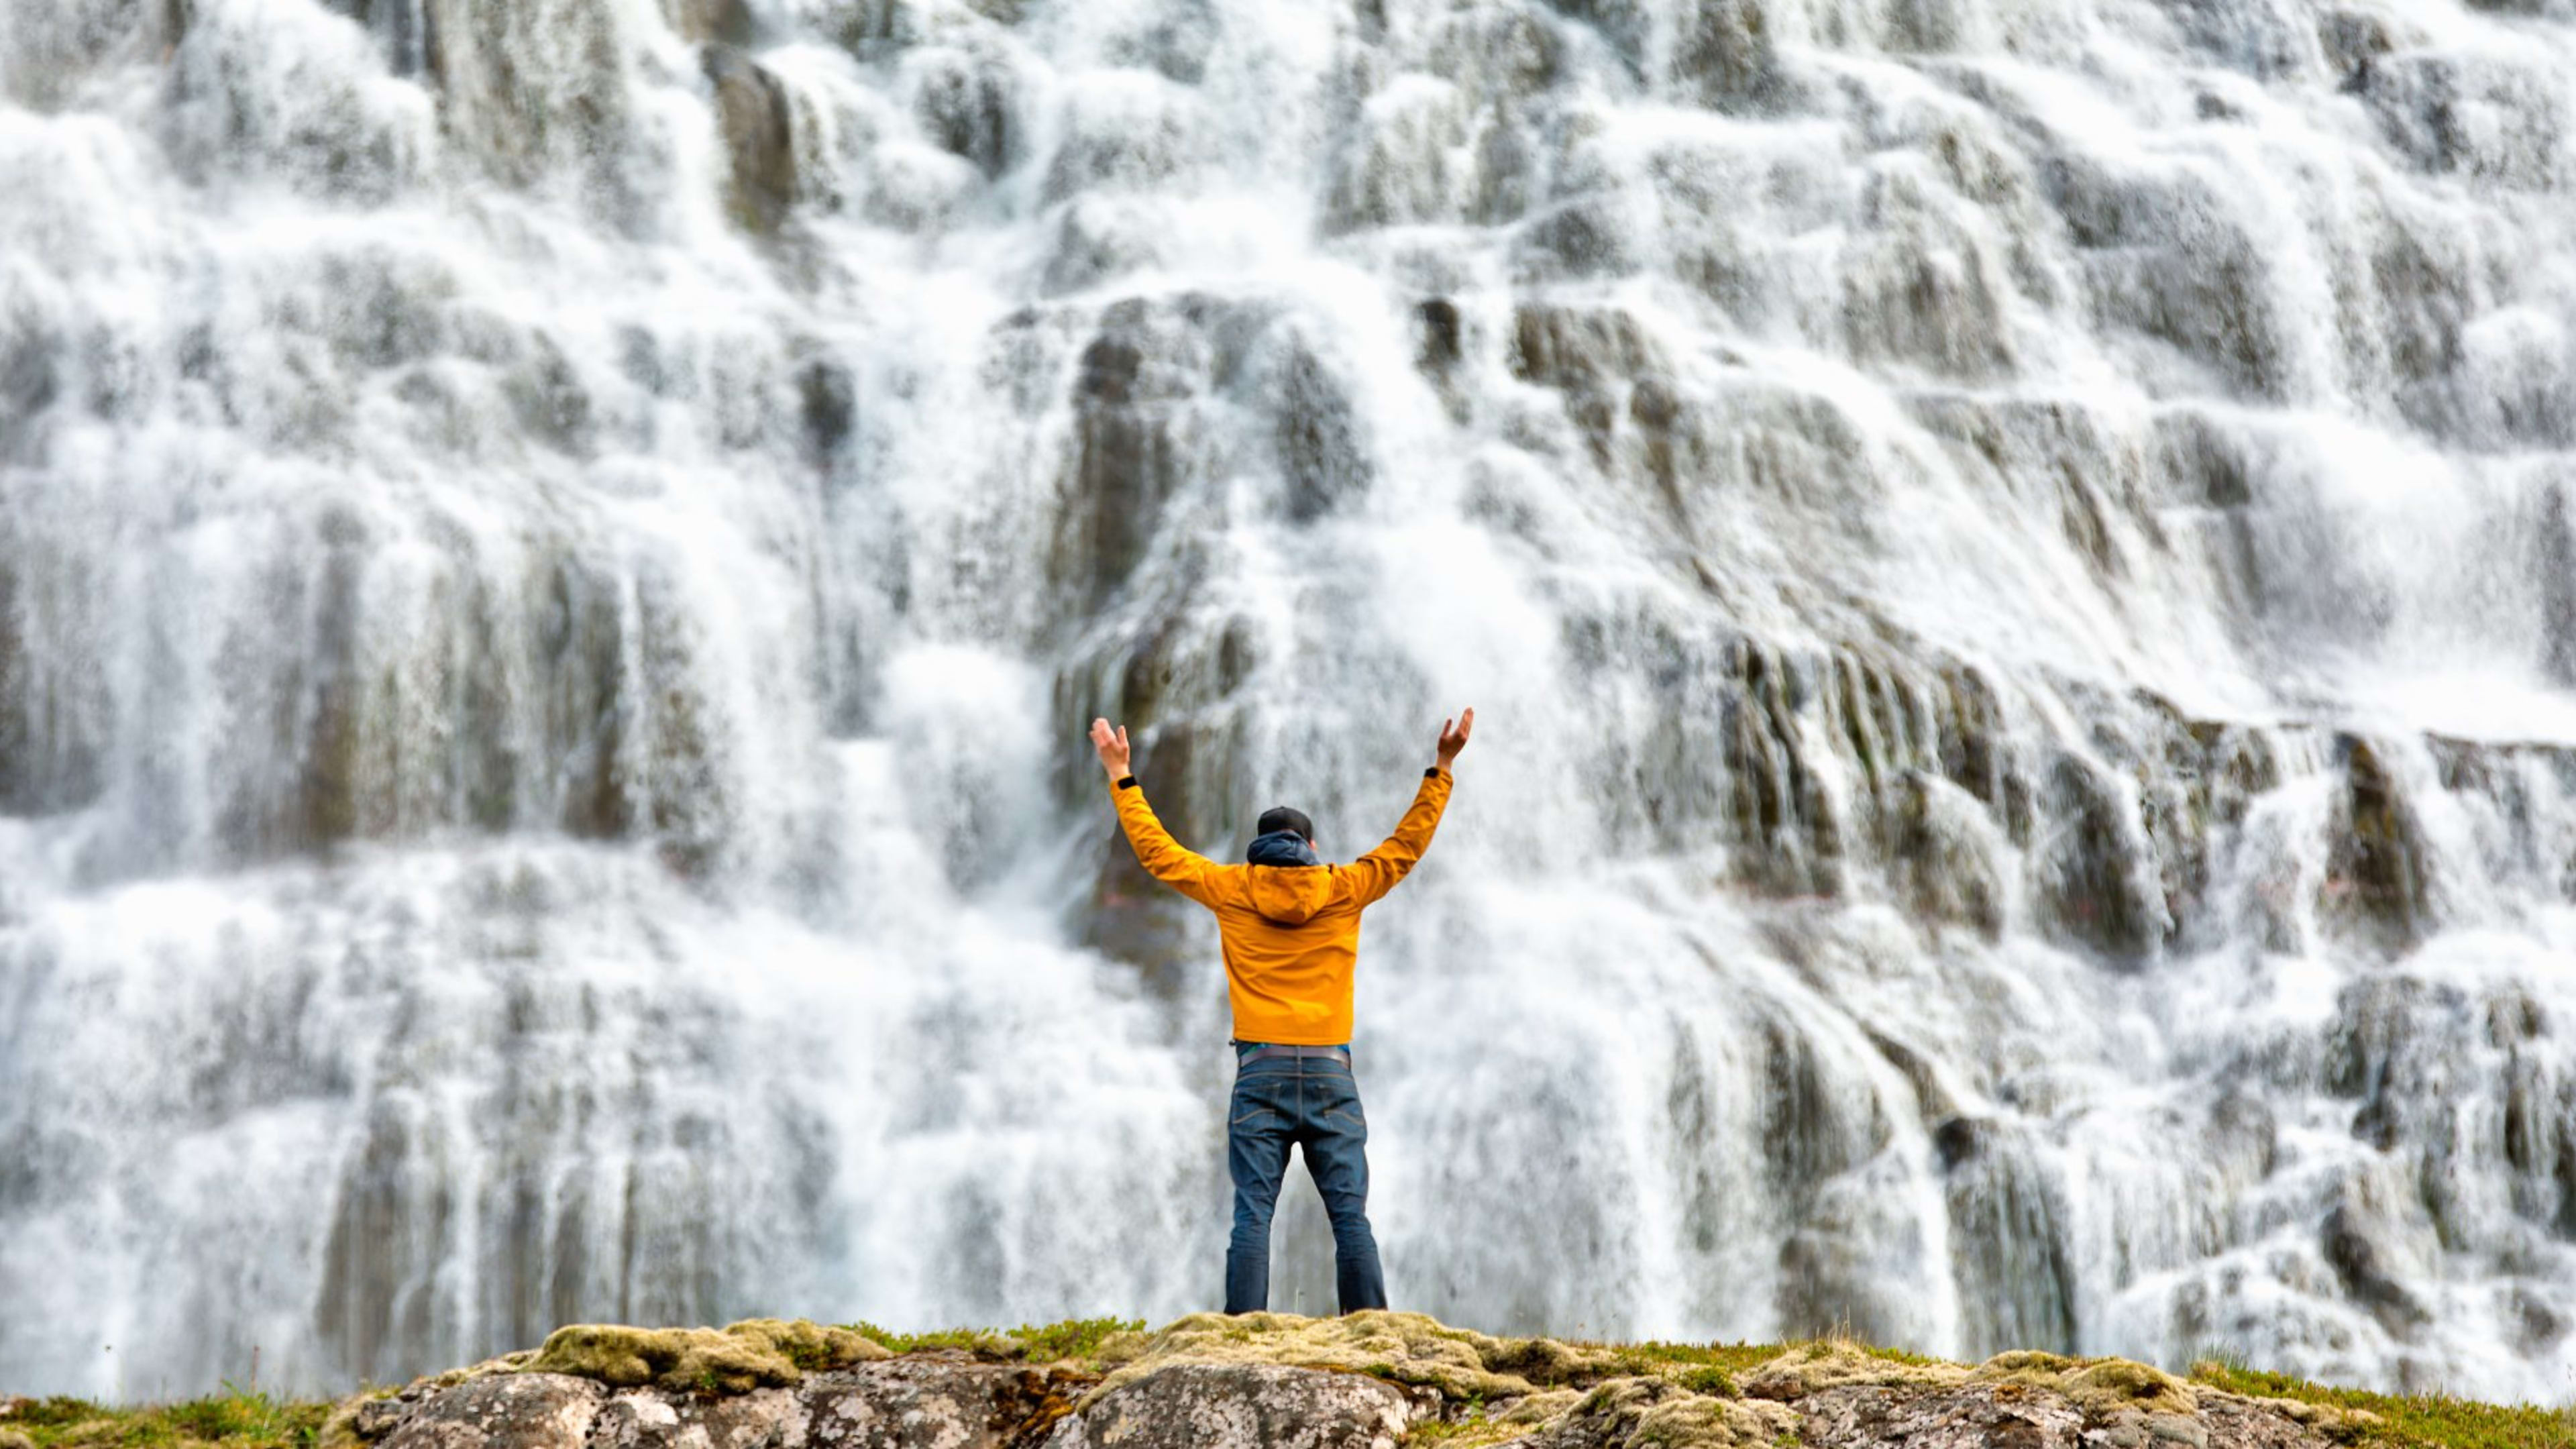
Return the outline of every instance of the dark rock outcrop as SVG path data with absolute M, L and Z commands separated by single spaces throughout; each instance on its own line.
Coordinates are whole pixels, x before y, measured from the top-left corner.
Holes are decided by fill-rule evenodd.
M 973 163 L 987 177 L 997 176 L 1019 158 L 1024 127 L 1017 79 L 1007 63 L 999 57 L 949 47 L 919 57 L 914 107 L 925 133 L 942 148 Z
M 1066 502 L 1049 568 L 1065 591 L 1085 607 L 1096 607 L 1124 583 L 1145 555 L 1164 504 L 1179 491 L 1195 460 L 1197 444 L 1192 399 L 1209 364 L 1190 318 L 1160 312 L 1132 298 L 1109 306 L 1079 357 L 1073 389 L 1075 420 L 1074 456 L 1065 485 Z
M 756 234 L 776 232 L 794 198 L 796 185 L 790 114 L 785 90 L 776 77 L 740 51 L 728 45 L 710 45 L 704 52 L 703 67 L 713 87 L 719 125 L 731 163 L 727 205 L 736 222 Z
M 716 41 L 733 47 L 748 44 L 754 36 L 754 22 L 746 0 L 662 0 L 665 17 L 682 38 L 694 42 Z
M 2394 946 L 2410 945 L 2429 924 L 2430 892 L 2426 851 L 2416 817 L 2377 751 L 2364 739 L 2348 738 L 2340 742 L 2347 774 L 2327 870 L 2326 895 L 2333 912 Z
M 1764 110 L 1779 102 L 1784 85 L 1773 37 L 1773 23 L 1762 0 L 1697 0 L 1683 9 L 1673 60 L 1677 81 L 1696 90 L 1700 98 L 1715 109 L 1740 113 Z

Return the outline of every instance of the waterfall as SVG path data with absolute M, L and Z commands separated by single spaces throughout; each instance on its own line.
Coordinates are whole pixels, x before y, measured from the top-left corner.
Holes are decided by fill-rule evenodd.
M 1227 1017 L 1211 922 L 1135 868 L 1081 733 L 1094 714 L 1131 725 L 1148 793 L 1185 843 L 1236 859 L 1262 807 L 1299 805 L 1337 860 L 1393 828 L 1446 714 L 1473 703 L 1482 724 L 1427 862 L 1367 923 L 1355 1055 L 1375 1121 L 1375 1215 L 1397 1304 L 1495 1331 L 1767 1339 L 1835 1330 L 1948 1356 L 2030 1347 L 2185 1363 L 2210 1351 L 2338 1382 L 2576 1399 L 2576 12 L 2566 0 L 700 0 L 0 0 L 0 1303 L 0 1387 L 142 1397 L 243 1379 L 337 1391 L 528 1346 L 561 1321 L 718 1322 L 759 1312 L 912 1327 L 1201 1310 L 1220 1290 Z M 1329 1239 L 1302 1173 L 1289 1181 L 1275 1305 L 1329 1309 Z

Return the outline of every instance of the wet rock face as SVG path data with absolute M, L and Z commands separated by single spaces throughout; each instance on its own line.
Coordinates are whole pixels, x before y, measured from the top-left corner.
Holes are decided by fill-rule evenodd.
M 1289 337 L 1269 392 L 1276 400 L 1273 433 L 1284 484 L 1283 504 L 1288 517 L 1298 522 L 1312 522 L 1365 491 L 1373 477 L 1369 456 L 1348 392 L 1327 366 L 1302 339 Z
M 2369 741 L 2353 739 L 2346 742 L 2346 782 L 2326 883 L 2329 907 L 2394 945 L 2410 944 L 2429 924 L 2431 885 L 2417 818 Z
M 732 46 L 748 45 L 754 34 L 753 18 L 746 0 L 662 0 L 665 17 L 683 39 L 695 42 L 713 41 Z
M 1097 333 L 1081 349 L 1073 382 L 1074 453 L 1051 567 L 1063 588 L 1088 606 L 1104 601 L 1135 569 L 1152 539 L 1161 509 L 1192 473 L 1197 439 L 1192 401 L 1208 365 L 1204 345 L 1188 318 L 1131 301 L 1115 304 L 1102 315 Z
M 1128 298 L 1104 307 L 1069 367 L 1073 425 L 1049 562 L 1053 580 L 1077 610 L 1096 609 L 1135 577 L 1177 503 L 1204 504 L 1204 485 L 1235 465 L 1265 485 L 1264 513 L 1301 526 L 1349 507 L 1375 479 L 1362 405 L 1342 367 L 1313 348 L 1299 320 L 1262 305 L 1187 294 L 1171 300 Z
M 1673 61 L 1677 80 L 1715 109 L 1739 113 L 1757 111 L 1780 102 L 1784 86 L 1773 38 L 1773 19 L 1764 0 L 1694 0 L 1682 7 Z
M 1669 436 L 1678 414 L 1670 392 L 1654 379 L 1663 362 L 1636 318 L 1624 310 L 1532 302 L 1515 310 L 1507 364 L 1515 378 L 1562 392 L 1567 416 L 1580 431 L 1595 467 L 1608 468 L 1612 465 L 1615 443 L 1623 431 L 1622 414 L 1645 432 L 1666 442 L 1661 471 L 1669 478 L 1671 467 Z
M 1843 314 L 1847 348 L 1855 358 L 1910 363 L 1934 374 L 1979 381 L 2011 372 L 2015 356 L 2003 308 L 2012 288 L 2001 267 L 1969 232 L 1928 196 L 1922 183 L 1905 171 L 1889 171 L 1871 178 L 1864 210 L 1870 227 L 1855 238 L 1843 260 Z
M 53 556 L 21 543 L 8 523 L 0 523 L 0 811 L 19 814 L 46 813 L 84 805 L 102 789 L 102 736 L 113 717 L 99 671 L 64 658 L 48 645 L 80 640 L 94 627 L 81 603 L 93 587 L 83 560 Z
M 774 233 L 794 199 L 796 178 L 788 102 L 784 88 L 766 69 L 729 45 L 711 45 L 704 53 L 703 66 L 715 93 L 719 125 L 730 158 L 729 209 L 736 222 L 754 233 Z
M 2273 256 L 2264 247 L 2259 225 L 2239 212 L 2235 200 L 2201 179 L 2125 174 L 2094 158 L 2073 156 L 2055 159 L 2043 172 L 2077 249 L 2097 307 L 2142 333 L 2171 345 L 2235 391 L 2250 398 L 2277 401 L 2295 395 L 2305 380 L 2293 374 L 2287 324 L 2277 311 Z
M 633 101 L 613 63 L 627 40 L 612 8 L 575 0 L 544 0 L 530 5 L 508 0 L 422 0 L 419 32 L 425 73 L 435 83 L 445 131 L 498 180 L 523 185 L 557 169 L 580 177 L 600 199 L 620 207 L 632 200 L 627 135 Z M 567 53 L 582 55 L 594 63 L 576 67 L 529 65 L 521 57 Z
M 2111 955 L 2132 958 L 2147 954 L 2162 942 L 2173 925 L 2153 887 L 2153 877 L 2140 868 L 2153 860 L 2129 789 L 2096 764 L 2073 755 L 2060 756 L 2051 772 L 2052 812 L 2067 828 L 2046 877 L 2055 919 L 2075 937 Z
M 925 132 L 942 148 L 975 164 L 987 178 L 997 176 L 1020 155 L 1023 126 L 1016 80 L 1007 63 L 996 57 L 959 50 L 939 50 L 918 57 L 915 108 Z
M 2028 1133 L 2003 1120 L 1952 1117 L 1935 1126 L 1934 1142 L 1945 1168 L 1945 1191 L 1952 1228 L 1959 1241 L 1955 1270 L 1962 1287 L 1980 1306 L 1978 1330 L 1970 1341 L 1982 1350 L 1998 1350 L 2029 1343 L 2066 1341 L 2072 1337 L 2076 1311 L 2072 1265 L 2060 1247 L 2065 1206 Z

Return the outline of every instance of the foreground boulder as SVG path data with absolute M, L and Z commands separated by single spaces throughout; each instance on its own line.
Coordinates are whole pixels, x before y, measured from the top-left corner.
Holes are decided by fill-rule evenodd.
M 1081 1449 L 1388 1449 L 1436 1440 L 1465 1449 L 1765 1449 L 1783 1443 L 1851 1449 L 2311 1449 L 2354 1440 L 2376 1424 L 2367 1415 L 2224 1393 L 2135 1363 L 2014 1352 L 1973 1367 L 1886 1356 L 1846 1344 L 1811 1344 L 1774 1351 L 1626 1348 L 1490 1337 L 1408 1314 L 1368 1313 L 1341 1318 L 1193 1315 L 1154 1333 L 1119 1333 L 1072 1360 L 1038 1363 L 1013 1339 L 897 1355 L 851 1331 L 761 1320 L 721 1330 L 562 1329 L 542 1349 L 414 1384 L 393 1397 L 354 1400 L 335 1421 L 326 1449 Z
M 1156 1370 L 1101 1396 L 1090 1408 L 1060 1421 L 1046 1441 L 1047 1449 L 1254 1449 L 1259 1445 L 1290 1449 L 1392 1449 L 1414 1424 L 1441 1418 L 1442 1398 L 1435 1389 L 1403 1387 L 1359 1374 L 1264 1364 L 1176 1364 Z
M 608 1393 L 601 1384 L 588 1379 L 552 1373 L 498 1372 L 473 1377 L 458 1385 L 426 1396 L 408 1414 L 379 1416 L 375 1423 L 389 1426 L 384 1439 L 385 1449 L 579 1449 L 586 1441 Z

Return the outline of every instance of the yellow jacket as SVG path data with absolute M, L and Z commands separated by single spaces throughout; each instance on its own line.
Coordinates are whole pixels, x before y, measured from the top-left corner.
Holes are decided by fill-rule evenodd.
M 1354 978 L 1361 912 L 1389 892 L 1422 856 L 1438 824 L 1454 782 L 1447 771 L 1429 769 L 1410 808 L 1390 839 L 1349 865 L 1284 866 L 1219 864 L 1178 845 L 1160 823 L 1131 774 L 1116 781 L 1112 789 L 1120 821 L 1144 869 L 1212 911 L 1218 918 L 1237 1040 L 1306 1045 L 1335 1045 L 1351 1040 Z

